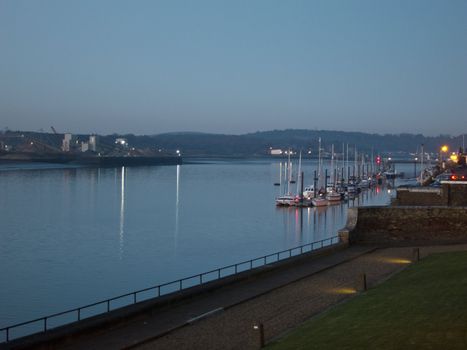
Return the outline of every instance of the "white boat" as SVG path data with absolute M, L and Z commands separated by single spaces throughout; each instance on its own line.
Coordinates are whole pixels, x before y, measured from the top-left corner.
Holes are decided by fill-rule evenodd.
M 326 195 L 326 198 L 330 204 L 336 204 L 340 202 L 342 198 L 341 199 L 341 194 L 334 190 L 330 190 Z
M 318 153 L 318 186 L 320 190 L 317 195 L 311 200 L 314 207 L 320 207 L 327 206 L 328 204 L 328 200 L 324 197 L 325 189 L 322 187 L 320 187 L 322 183 L 322 175 L 321 173 L 322 169 L 321 148 L 321 138 L 319 138 Z
M 317 197 L 312 199 L 312 202 L 313 206 L 318 207 L 320 207 L 327 206 L 329 202 L 327 199 L 321 196 L 319 196 Z
M 363 179 L 359 182 L 358 186 L 362 189 L 366 189 L 369 188 L 370 185 L 369 180 L 365 179 Z
M 299 200 L 299 198 L 295 196 L 291 195 L 284 195 L 282 196 L 276 197 L 275 202 L 277 207 L 278 206 L 291 206 L 296 204 Z
M 314 186 L 312 185 L 304 188 L 303 195 L 304 198 L 310 199 L 314 197 Z
M 354 184 L 350 183 L 347 186 L 347 193 L 350 194 L 356 194 L 357 190 L 356 192 L 356 188 Z

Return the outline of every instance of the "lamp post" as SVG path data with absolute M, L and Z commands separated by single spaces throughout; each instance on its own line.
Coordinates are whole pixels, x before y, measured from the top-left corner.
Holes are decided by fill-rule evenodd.
M 442 154 L 443 153 L 447 154 L 447 153 L 449 149 L 450 148 L 446 145 L 443 145 L 440 150 L 440 163 L 442 167 L 443 168 L 444 168 L 444 164 Z

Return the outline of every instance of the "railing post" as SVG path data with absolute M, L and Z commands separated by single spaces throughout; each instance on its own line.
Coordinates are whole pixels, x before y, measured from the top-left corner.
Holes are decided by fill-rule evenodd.
M 264 327 L 263 323 L 259 323 L 254 325 L 253 328 L 258 331 L 259 339 L 259 348 L 263 348 L 265 345 Z
M 200 284 L 204 283 L 202 281 L 202 274 L 200 274 L 199 277 Z
M 44 317 L 43 321 L 44 319 L 44 332 L 48 331 L 47 330 L 47 317 Z
M 218 269 L 218 279 L 222 278 L 221 277 L 220 269 Z
M 158 296 L 159 298 L 161 294 L 160 289 L 160 284 L 158 287 Z
M 179 283 L 179 289 L 181 292 L 182 288 L 182 280 L 180 280 Z
M 253 260 L 250 260 L 250 270 L 253 269 Z
M 78 318 L 78 321 L 82 320 L 81 319 L 80 314 L 81 308 L 78 308 L 77 310 L 78 316 L 77 314 Z
M 107 300 L 107 312 L 111 311 L 110 310 L 110 300 Z
M 235 274 L 237 274 L 237 264 L 235 264 Z
M 366 273 L 362 273 L 364 274 L 361 274 L 361 279 L 362 289 L 363 291 L 367 291 L 367 278 Z
M 136 292 L 134 292 L 133 295 L 134 299 L 133 297 L 134 304 L 136 304 L 136 298 L 137 300 L 136 296 Z
M 420 259 L 420 248 L 414 248 L 413 251 L 414 260 L 417 261 L 421 260 Z
M 6 331 L 6 342 L 9 342 L 9 328 L 7 328 Z

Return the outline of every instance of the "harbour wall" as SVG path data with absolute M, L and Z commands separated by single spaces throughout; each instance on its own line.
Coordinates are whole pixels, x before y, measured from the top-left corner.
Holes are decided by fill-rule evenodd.
M 443 184 L 440 188 L 426 187 L 403 187 L 397 189 L 397 196 L 391 205 L 398 206 L 439 206 L 462 207 L 467 206 L 467 186 L 463 183 L 453 183 L 455 182 Z
M 348 214 L 348 220 L 345 228 L 339 231 L 339 235 L 342 240 L 351 244 L 369 244 L 382 246 L 395 245 L 424 245 L 462 243 L 467 242 L 467 207 L 444 207 L 435 206 L 415 207 L 394 206 L 390 207 L 370 207 L 350 208 Z

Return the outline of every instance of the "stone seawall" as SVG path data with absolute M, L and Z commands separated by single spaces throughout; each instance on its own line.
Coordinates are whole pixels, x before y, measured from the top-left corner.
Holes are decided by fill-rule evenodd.
M 463 183 L 444 183 L 441 188 L 425 187 L 402 187 L 397 189 L 397 196 L 392 204 L 396 206 L 447 206 L 458 207 L 467 206 L 467 186 Z
M 405 206 L 409 205 L 416 206 L 442 206 L 447 205 L 446 199 L 443 195 L 443 192 L 441 188 L 410 187 L 403 188 L 397 188 L 397 196 L 392 204 Z
M 363 207 L 349 209 L 348 222 L 346 227 L 339 232 L 341 239 L 350 243 L 385 245 L 430 244 L 458 243 L 467 242 L 467 207 Z

